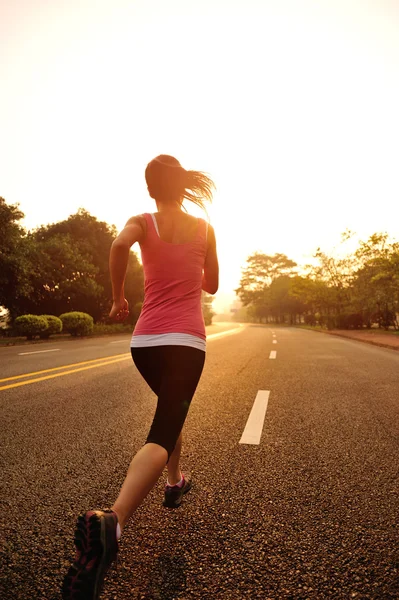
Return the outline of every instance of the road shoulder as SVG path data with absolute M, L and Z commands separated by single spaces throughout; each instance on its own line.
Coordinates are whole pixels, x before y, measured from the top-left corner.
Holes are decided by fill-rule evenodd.
M 385 333 L 356 330 L 325 330 L 305 328 L 309 330 L 345 338 L 383 347 L 399 351 L 399 335 Z M 298 327 L 302 329 L 304 328 Z

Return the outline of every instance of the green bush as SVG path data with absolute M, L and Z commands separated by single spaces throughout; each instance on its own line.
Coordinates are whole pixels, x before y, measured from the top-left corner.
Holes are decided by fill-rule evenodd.
M 14 328 L 17 334 L 26 336 L 28 340 L 32 340 L 36 336 L 42 333 L 47 330 L 48 326 L 47 320 L 42 316 L 33 315 L 27 314 L 29 315 L 22 315 L 16 318 L 14 322 Z
M 93 318 L 89 314 L 82 312 L 72 311 L 74 312 L 64 313 L 59 317 L 62 322 L 63 328 L 64 331 L 71 334 L 73 336 L 80 336 L 89 335 L 93 330 Z
M 44 332 L 40 333 L 40 339 L 48 339 L 52 335 L 59 333 L 61 333 L 63 326 L 61 319 L 55 316 L 51 315 L 40 315 L 47 320 L 48 328 Z

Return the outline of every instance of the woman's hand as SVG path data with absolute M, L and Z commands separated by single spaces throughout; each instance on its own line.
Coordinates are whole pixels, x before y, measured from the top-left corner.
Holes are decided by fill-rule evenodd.
M 129 313 L 129 306 L 127 300 L 123 298 L 123 300 L 114 301 L 110 312 L 109 317 L 117 321 L 123 321 L 128 317 Z

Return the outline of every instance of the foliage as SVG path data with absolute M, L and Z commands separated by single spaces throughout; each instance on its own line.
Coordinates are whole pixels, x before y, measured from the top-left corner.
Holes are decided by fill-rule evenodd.
M 202 310 L 205 326 L 211 325 L 212 323 L 212 319 L 215 313 L 212 310 L 212 306 L 213 296 L 205 292 L 202 292 Z
M 0 306 L 6 307 L 10 312 L 12 318 L 25 311 L 19 309 L 19 302 L 30 293 L 31 289 L 29 284 L 28 277 L 30 266 L 26 259 L 26 242 L 25 237 L 26 233 L 19 223 L 25 215 L 19 210 L 18 205 L 8 205 L 4 199 L 0 196 Z
M 142 306 L 144 294 L 144 284 L 143 269 L 136 256 L 133 252 L 130 252 L 125 283 L 125 297 L 129 303 L 130 311 L 127 321 L 131 326 L 135 324 L 140 314 Z M 112 303 L 112 291 L 110 286 L 110 299 L 109 306 L 106 307 L 108 311 Z
M 247 266 L 244 270 L 240 282 L 240 286 L 235 290 L 241 301 L 244 307 L 248 307 L 248 315 L 256 321 L 267 320 L 269 316 L 277 318 L 276 313 L 280 311 L 276 306 L 275 295 L 284 294 L 281 287 L 283 283 L 275 283 L 280 278 L 289 277 L 294 275 L 297 264 L 284 254 L 277 254 L 270 256 L 257 252 L 248 257 L 247 262 Z
M 116 236 L 115 227 L 99 221 L 82 208 L 66 220 L 40 227 L 28 233 L 18 223 L 24 216 L 17 206 L 7 205 L 4 199 L 0 198 L 0 304 L 9 309 L 11 318 L 24 313 L 35 313 L 58 314 L 73 311 L 81 311 L 92 315 L 95 321 L 103 320 L 107 316 L 112 304 L 112 292 L 108 264 L 110 247 Z M 143 299 L 143 270 L 135 253 L 130 252 L 125 286 L 126 296 L 131 306 L 136 307 Z M 128 317 L 131 324 L 135 322 L 137 309 Z
M 399 243 L 388 243 L 388 236 L 384 234 L 373 234 L 367 242 L 362 242 L 355 254 L 359 266 L 354 282 L 354 299 L 356 307 L 362 314 L 368 325 L 373 321 L 378 323 L 380 327 L 388 328 L 392 326 L 399 328 L 398 318 L 399 308 Z
M 374 324 L 385 328 L 394 327 L 399 330 L 399 242 L 389 243 L 387 234 L 374 234 L 365 242 L 361 242 L 355 253 L 344 256 L 329 255 L 318 248 L 315 254 L 316 264 L 309 268 L 306 276 L 296 275 L 293 269 L 294 263 L 282 255 L 274 255 L 280 259 L 274 262 L 268 256 L 257 253 L 249 257 L 240 282 L 240 286 L 236 291 L 244 305 L 248 308 L 247 314 L 252 321 L 268 321 L 296 323 L 301 322 L 311 325 L 319 325 L 331 329 L 335 328 L 356 329 Z M 346 232 L 343 236 L 343 242 L 350 238 L 352 233 Z M 274 269 L 269 268 L 272 263 Z
M 248 257 L 247 262 L 247 266 L 243 271 L 239 287 L 236 291 L 244 305 L 262 303 L 264 300 L 263 292 L 266 287 L 270 286 L 274 279 L 282 275 L 291 275 L 297 265 L 284 254 L 276 254 L 271 256 L 256 252 Z
M 361 242 L 354 253 L 340 256 L 317 249 L 315 256 L 316 264 L 299 276 L 296 263 L 283 254 L 266 255 L 258 251 L 249 256 L 238 287 L 236 291 L 243 305 L 240 315 L 253 321 L 302 322 L 328 327 L 358 328 L 375 324 L 382 328 L 399 328 L 399 242 L 390 242 L 385 233 L 375 233 L 367 240 Z M 100 221 L 83 209 L 62 221 L 41 227 L 28 233 L 20 224 L 24 216 L 17 205 L 9 205 L 0 196 L 0 306 L 8 310 L 12 322 L 18 315 L 37 317 L 41 313 L 52 315 L 74 312 L 82 312 L 93 316 L 95 323 L 106 320 L 113 301 L 108 265 L 110 247 L 116 235 L 116 228 Z M 139 316 L 143 297 L 143 270 L 135 253 L 130 251 L 125 286 L 125 295 L 131 308 L 127 323 L 132 326 Z M 203 295 L 203 312 L 206 325 L 212 322 L 212 296 Z M 343 243 L 352 236 L 351 232 L 345 232 L 342 237 Z M 53 334 L 41 329 L 42 338 Z
M 30 234 L 37 253 L 46 258 L 37 266 L 35 281 L 36 303 L 49 312 L 56 312 L 54 306 L 58 307 L 58 312 L 81 311 L 89 313 L 98 321 L 109 309 L 112 300 L 110 279 L 108 269 L 108 262 L 110 247 L 116 235 L 116 229 L 100 221 L 81 208 L 77 213 L 60 222 L 43 226 Z
M 98 323 L 93 326 L 92 334 L 95 335 L 116 334 L 121 333 L 129 334 L 132 333 L 132 326 L 129 324 L 115 323 L 111 324 L 103 323 Z
M 73 240 L 67 235 L 56 234 L 50 238 L 35 240 L 31 239 L 30 255 L 32 266 L 30 278 L 32 289 L 31 294 L 19 303 L 23 311 L 28 309 L 45 312 L 49 314 L 60 313 L 70 311 L 71 308 L 85 311 L 101 298 L 102 289 L 95 280 L 97 269 L 85 256 L 81 254 L 78 247 L 74 247 Z
M 135 324 L 137 321 L 140 315 L 142 308 L 143 303 L 141 302 L 137 302 L 134 306 L 130 308 L 130 320 L 128 319 L 127 323 L 131 323 Z
M 52 335 L 61 333 L 63 326 L 61 319 L 53 315 L 40 315 L 47 320 L 47 329 L 40 334 L 40 339 L 48 339 Z
M 42 316 L 28 314 L 26 315 L 22 315 L 16 318 L 14 322 L 14 329 L 18 335 L 25 335 L 28 340 L 32 340 L 36 336 L 42 333 L 47 330 L 48 326 L 47 320 Z
M 61 314 L 59 318 L 62 322 L 64 331 L 69 333 L 73 336 L 81 336 L 88 335 L 92 333 L 93 327 L 93 318 L 89 314 L 82 312 L 76 311 L 72 311 L 72 312 Z

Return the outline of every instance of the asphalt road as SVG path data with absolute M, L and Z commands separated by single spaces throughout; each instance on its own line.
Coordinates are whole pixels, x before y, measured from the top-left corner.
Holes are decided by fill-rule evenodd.
M 205 370 L 186 422 L 183 469 L 193 475 L 194 487 L 177 511 L 162 508 L 163 481 L 159 482 L 126 528 L 122 539 L 118 569 L 110 571 L 102 597 L 109 600 L 270 599 L 399 599 L 398 513 L 399 359 L 398 352 L 299 329 L 247 326 L 230 335 L 209 339 Z M 128 337 L 14 347 L 0 349 L 1 373 L 0 390 L 2 460 L 0 597 L 4 600 L 59 599 L 60 582 L 73 554 L 73 532 L 76 516 L 87 509 L 110 506 L 118 492 L 132 455 L 144 443 L 156 401 L 128 358 Z M 258 390 L 270 391 L 262 437 L 258 445 L 239 444 Z M 55 349 L 61 350 L 20 356 L 20 352 Z

